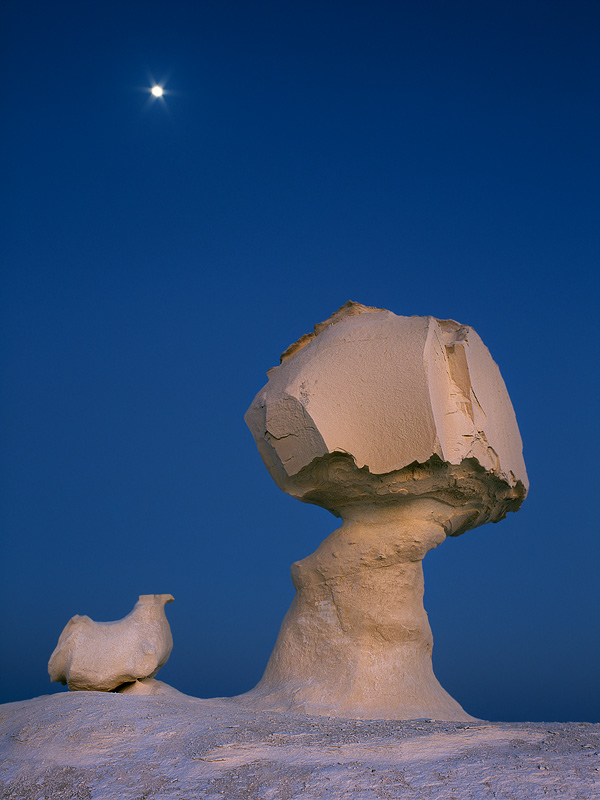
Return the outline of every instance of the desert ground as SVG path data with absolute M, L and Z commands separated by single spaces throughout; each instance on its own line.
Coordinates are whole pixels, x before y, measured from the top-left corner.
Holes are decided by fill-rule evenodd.
M 175 693 L 169 696 L 144 696 L 94 692 L 65 692 L 0 706 L 0 796 L 6 800 L 218 800 L 287 800 L 320 798 L 370 800 L 487 800 L 493 798 L 528 800 L 551 797 L 585 800 L 600 797 L 600 724 L 576 723 L 437 722 L 425 719 L 405 721 L 345 719 L 251 710 L 227 698 L 202 700 Z

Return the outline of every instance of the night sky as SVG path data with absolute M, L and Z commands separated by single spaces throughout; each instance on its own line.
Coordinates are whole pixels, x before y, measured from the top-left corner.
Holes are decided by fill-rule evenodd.
M 501 368 L 520 424 L 531 491 L 520 512 L 448 541 L 425 558 L 425 603 L 434 635 L 434 668 L 441 683 L 473 716 L 502 720 L 600 720 L 600 541 L 597 510 L 599 430 L 600 7 L 596 1 L 318 2 L 199 0 L 195 2 L 7 2 L 2 23 L 1 333 L 2 401 L 1 701 L 20 700 L 64 689 L 48 681 L 47 662 L 65 623 L 76 612 L 102 621 L 123 618 L 142 593 L 173 593 L 176 602 L 166 607 L 176 646 L 158 677 L 186 693 L 204 697 L 239 694 L 258 682 L 293 594 L 288 567 L 308 554 L 340 523 L 327 512 L 284 495 L 271 481 L 242 415 L 286 347 L 349 299 L 401 313 L 452 318 L 476 328 Z M 164 86 L 163 99 L 150 98 L 154 81 Z

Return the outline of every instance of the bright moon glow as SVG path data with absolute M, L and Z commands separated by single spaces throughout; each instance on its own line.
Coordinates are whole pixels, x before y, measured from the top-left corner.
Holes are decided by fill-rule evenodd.
M 154 97 L 158 98 L 163 96 L 163 89 L 160 85 L 156 85 L 151 88 L 151 92 Z

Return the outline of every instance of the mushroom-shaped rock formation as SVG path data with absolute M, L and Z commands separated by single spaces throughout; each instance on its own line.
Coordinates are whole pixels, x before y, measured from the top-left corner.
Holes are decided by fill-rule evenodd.
M 130 614 L 121 620 L 112 622 L 95 622 L 86 616 L 74 615 L 61 633 L 57 646 L 49 659 L 48 669 L 51 680 L 67 684 L 70 690 L 107 691 L 121 690 L 134 691 L 129 685 L 141 679 L 152 678 L 167 661 L 172 650 L 173 640 L 169 624 L 166 618 L 164 606 L 175 599 L 169 594 L 141 595 Z
M 431 659 L 433 640 L 423 602 L 422 557 L 445 539 L 490 521 L 497 522 L 521 506 L 528 484 L 516 418 L 499 370 L 475 330 L 456 322 L 428 317 L 400 317 L 389 311 L 348 303 L 283 353 L 280 366 L 268 371 L 269 383 L 257 394 L 245 418 L 268 470 L 280 488 L 303 501 L 321 505 L 344 521 L 319 547 L 314 554 L 292 565 L 292 580 L 297 591 L 260 684 L 238 699 L 257 707 L 315 714 L 370 718 L 465 720 L 472 719 L 445 691 L 434 676 Z

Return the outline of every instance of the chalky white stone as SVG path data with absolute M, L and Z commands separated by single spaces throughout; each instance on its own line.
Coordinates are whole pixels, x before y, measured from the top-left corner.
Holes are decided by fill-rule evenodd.
M 173 641 L 169 624 L 166 618 L 164 605 L 173 601 L 172 595 L 168 594 L 141 595 L 133 610 L 124 619 L 113 622 L 95 622 L 86 616 L 74 615 L 61 633 L 57 646 L 49 659 L 48 669 L 51 680 L 67 684 L 70 690 L 112 691 L 120 687 L 136 693 L 161 693 L 155 688 L 150 690 L 148 683 L 139 687 L 125 685 L 147 678 L 152 678 L 167 661 L 172 649 Z
M 238 699 L 255 707 L 362 718 L 465 720 L 472 719 L 442 688 L 433 674 L 431 659 L 433 641 L 423 603 L 422 557 L 445 539 L 490 521 L 497 522 L 520 507 L 528 488 L 520 436 L 511 402 L 498 368 L 475 330 L 456 322 L 428 317 L 400 317 L 389 311 L 348 303 L 283 353 L 280 366 L 268 371 L 269 382 L 257 395 L 245 417 L 267 468 L 279 487 L 303 501 L 322 505 L 344 521 L 313 554 L 292 566 L 292 580 L 297 591 L 260 684 Z

